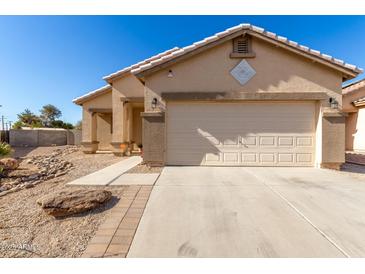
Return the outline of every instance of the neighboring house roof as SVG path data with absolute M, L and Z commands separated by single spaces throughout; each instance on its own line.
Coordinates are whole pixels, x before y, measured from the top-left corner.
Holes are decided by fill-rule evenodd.
M 322 63 L 330 66 L 343 72 L 349 78 L 355 77 L 359 73 L 363 71 L 362 69 L 354 65 L 348 64 L 341 60 L 322 53 L 321 52 L 299 44 L 299 43 L 289 40 L 285 37 L 279 36 L 262 28 L 249 24 L 240 24 L 240 25 L 233 27 L 197 42 L 190 45 L 174 51 L 172 53 L 168 54 L 149 62 L 142 64 L 131 70 L 131 73 L 141 76 L 149 71 L 155 71 L 163 68 L 163 64 L 169 65 L 172 61 L 195 51 L 207 45 L 215 43 L 224 38 L 233 36 L 235 34 L 241 35 L 243 31 L 251 35 L 276 44 L 277 45 L 301 54 Z
M 110 83 L 111 81 L 116 79 L 117 78 L 121 77 L 132 70 L 133 69 L 137 68 L 140 66 L 145 65 L 155 60 L 159 59 L 176 51 L 180 49 L 178 47 L 174 47 L 174 48 L 168 50 L 153 56 L 142 61 L 132 65 L 124 68 L 116 72 L 115 72 L 103 77 L 104 80 Z
M 351 102 L 356 106 L 364 106 L 365 104 L 365 97 L 361 97 L 363 98 L 357 99 L 358 100 Z
M 361 88 L 365 87 L 365 78 L 364 78 L 349 84 L 343 87 L 342 92 L 344 94 L 346 94 L 350 92 L 355 91 Z
M 73 100 L 72 102 L 76 104 L 80 105 L 85 102 L 96 97 L 109 92 L 113 89 L 112 88 L 110 85 L 106 85 L 98 89 L 92 91 L 86 94 L 81 96 L 74 99 Z

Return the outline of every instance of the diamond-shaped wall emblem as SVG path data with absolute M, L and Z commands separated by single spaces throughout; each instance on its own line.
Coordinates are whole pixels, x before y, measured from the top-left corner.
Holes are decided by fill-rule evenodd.
M 245 85 L 256 73 L 256 72 L 249 64 L 246 60 L 242 60 L 239 64 L 230 71 L 231 75 L 242 85 Z

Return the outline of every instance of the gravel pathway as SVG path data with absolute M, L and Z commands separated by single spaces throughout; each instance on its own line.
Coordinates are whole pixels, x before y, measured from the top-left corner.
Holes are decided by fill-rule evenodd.
M 66 183 L 85 175 L 93 172 L 117 162 L 122 159 L 109 154 L 85 154 L 79 151 L 63 156 L 75 166 L 67 175 L 46 181 L 32 188 L 22 190 L 12 193 L 0 198 L 0 257 L 79 257 L 85 249 L 89 240 L 95 233 L 99 225 L 110 212 L 109 211 L 118 200 L 123 191 L 124 187 L 98 187 L 98 189 L 106 189 L 112 191 L 113 195 L 113 199 L 102 207 L 89 212 L 76 215 L 62 219 L 57 219 L 44 213 L 36 203 L 36 200 L 46 194 L 66 188 L 73 188 L 70 186 L 65 186 Z M 25 157 L 42 154 L 47 154 L 54 151 L 54 147 L 47 148 L 43 148 L 19 151 L 17 156 Z M 76 189 L 80 187 L 72 187 Z

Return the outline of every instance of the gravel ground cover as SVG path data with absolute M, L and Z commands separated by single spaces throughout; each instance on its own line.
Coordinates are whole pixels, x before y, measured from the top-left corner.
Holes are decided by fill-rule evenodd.
M 56 218 L 45 213 L 36 202 L 41 197 L 47 194 L 67 188 L 72 188 L 77 189 L 81 187 L 65 186 L 66 183 L 83 176 L 115 163 L 122 159 L 111 154 L 84 154 L 78 148 L 70 153 L 61 156 L 66 161 L 72 163 L 73 167 L 64 175 L 44 181 L 30 188 L 25 188 L 13 193 L 10 193 L 0 198 L 0 257 L 79 257 L 85 249 L 89 240 L 95 233 L 99 225 L 106 217 L 113 206 L 119 199 L 125 187 L 98 187 L 95 189 L 103 189 L 110 190 L 113 195 L 111 200 L 99 208 L 83 213 L 64 218 Z M 19 168 L 27 168 L 31 169 L 27 160 L 34 156 L 48 156 L 57 149 L 69 149 L 68 145 L 63 147 L 21 148 L 17 148 L 12 156 L 24 158 Z M 87 189 L 93 189 L 91 186 Z

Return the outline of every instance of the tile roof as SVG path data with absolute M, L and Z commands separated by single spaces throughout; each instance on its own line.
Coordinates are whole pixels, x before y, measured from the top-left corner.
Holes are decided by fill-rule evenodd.
M 310 56 L 319 58 L 326 62 L 330 63 L 351 71 L 356 74 L 361 73 L 363 70 L 357 66 L 346 63 L 343 60 L 337 59 L 329 55 L 321 53 L 321 52 L 299 44 L 299 43 L 290 40 L 285 37 L 279 36 L 276 34 L 265 30 L 265 29 L 249 24 L 241 24 L 234 27 L 226 29 L 226 30 L 215 34 L 200 41 L 196 42 L 191 45 L 176 50 L 169 54 L 166 54 L 160 57 L 141 65 L 137 66 L 130 71 L 134 74 L 137 74 L 147 70 L 171 60 L 177 57 L 185 54 L 195 50 L 210 43 L 218 40 L 224 37 L 239 31 L 246 30 L 250 33 L 257 34 L 264 37 L 272 39 L 274 41 L 298 50 Z
M 106 85 L 98 89 L 92 91 L 88 93 L 76 98 L 72 100 L 72 102 L 79 105 L 88 100 L 97 96 L 108 92 L 112 90 L 112 88 L 110 85 Z
M 355 101 L 353 101 L 353 104 L 356 106 L 360 105 L 364 105 L 365 103 L 365 97 L 361 97 L 363 98 L 358 99 Z
M 229 28 L 212 36 L 206 38 L 191 45 L 181 48 L 175 47 L 127 67 L 103 77 L 104 80 L 110 83 L 114 79 L 122 76 L 127 73 L 137 74 L 169 61 L 177 57 L 195 50 L 210 43 L 218 40 L 236 32 L 243 30 L 269 38 L 284 45 L 289 46 L 309 55 L 323 60 L 351 71 L 355 74 L 361 73 L 364 70 L 356 66 L 346 63 L 329 55 L 324 54 L 317 50 L 311 49 L 294 41 L 289 40 L 285 37 L 280 36 L 272 32 L 266 31 L 265 29 L 249 24 L 241 24 L 234 27 Z M 73 102 L 77 104 L 81 104 L 85 101 L 94 97 L 102 94 L 111 90 L 111 85 L 107 85 L 74 99 Z M 345 93 L 359 88 L 365 86 L 365 79 L 348 85 L 343 88 L 343 92 Z
M 168 50 L 151 57 L 140 62 L 135 64 L 103 77 L 103 79 L 107 81 L 111 81 L 111 80 L 121 76 L 128 72 L 132 69 L 144 64 L 146 64 L 151 61 L 160 58 L 165 55 L 172 53 L 174 51 L 179 50 L 177 49 L 179 48 L 175 47 L 173 48 Z M 75 98 L 72 102 L 76 104 L 81 104 L 87 100 L 90 99 L 107 92 L 110 90 L 111 92 L 111 84 L 110 86 L 109 84 L 104 86 L 79 97 Z
M 178 47 L 174 47 L 174 48 L 168 50 L 151 57 L 146 59 L 142 61 L 132 65 L 124 68 L 120 70 L 103 77 L 103 79 L 109 82 L 110 81 L 125 74 L 125 73 L 129 72 L 133 69 L 137 68 L 143 65 L 145 65 L 155 60 L 159 59 L 176 51 L 180 49 Z
M 344 94 L 346 94 L 350 92 L 355 91 L 363 87 L 365 87 L 365 78 L 364 78 L 349 84 L 343 87 L 342 92 Z

